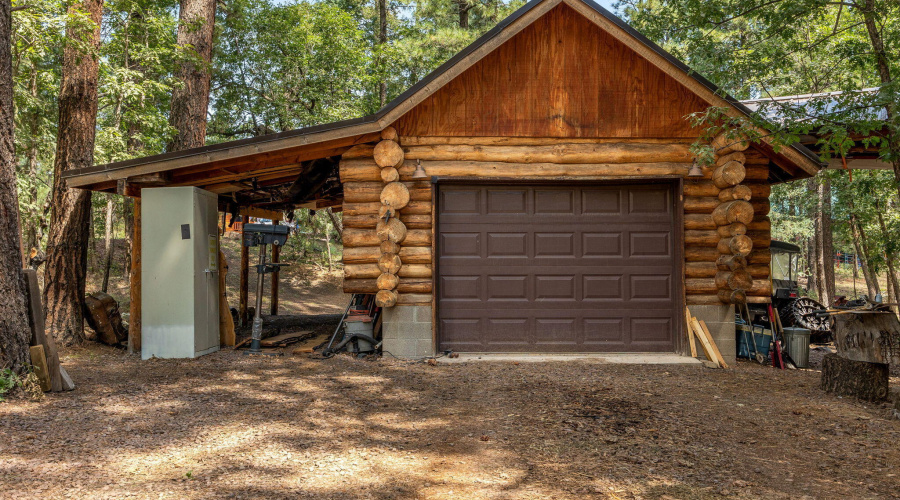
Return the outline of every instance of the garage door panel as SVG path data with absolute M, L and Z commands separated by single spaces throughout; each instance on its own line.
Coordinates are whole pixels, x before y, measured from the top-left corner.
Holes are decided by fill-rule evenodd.
M 675 306 L 673 233 L 674 225 L 671 188 L 663 186 L 546 187 L 542 186 L 520 187 L 487 186 L 479 187 L 442 187 L 438 217 L 438 307 L 440 348 L 474 352 L 575 352 L 598 351 L 608 352 L 673 351 Z M 464 193 L 459 196 L 445 196 L 456 189 Z M 448 203 L 465 203 L 466 207 L 452 207 Z

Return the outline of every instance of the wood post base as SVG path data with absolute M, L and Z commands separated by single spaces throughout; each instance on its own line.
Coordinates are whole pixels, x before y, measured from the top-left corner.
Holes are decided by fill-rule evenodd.
M 843 396 L 849 396 L 868 401 L 881 401 L 887 399 L 889 388 L 889 365 L 880 363 L 873 363 L 849 360 L 836 354 L 828 354 L 823 358 L 822 373 L 822 388 L 827 392 Z

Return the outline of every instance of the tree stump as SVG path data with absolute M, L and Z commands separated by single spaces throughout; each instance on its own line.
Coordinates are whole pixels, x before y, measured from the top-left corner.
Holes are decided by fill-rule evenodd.
M 846 359 L 836 354 L 828 354 L 823 358 L 822 373 L 822 388 L 827 392 L 844 396 L 849 396 L 868 401 L 882 401 L 888 396 L 889 386 L 889 365 L 880 363 L 871 363 Z

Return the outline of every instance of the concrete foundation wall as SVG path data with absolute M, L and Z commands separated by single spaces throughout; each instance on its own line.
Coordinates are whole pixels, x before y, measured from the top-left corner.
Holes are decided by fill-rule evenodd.
M 736 362 L 736 341 L 734 315 L 734 305 L 692 305 L 688 307 L 692 315 L 698 319 L 704 321 L 709 330 L 712 337 L 727 364 L 732 365 Z M 697 341 L 698 358 L 706 359 L 701 346 Z
M 432 331 L 432 306 L 396 306 L 383 309 L 382 335 L 383 341 L 383 350 L 402 358 L 419 358 L 431 356 L 435 354 Z

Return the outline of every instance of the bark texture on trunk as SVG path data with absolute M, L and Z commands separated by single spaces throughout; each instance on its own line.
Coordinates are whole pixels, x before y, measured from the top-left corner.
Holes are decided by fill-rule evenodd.
M 868 296 L 870 300 L 874 300 L 876 294 L 880 293 L 880 288 L 877 280 L 877 276 L 872 271 L 869 261 L 869 257 L 865 243 L 865 239 L 861 224 L 855 214 L 851 213 L 850 217 L 851 233 L 855 250 L 860 262 L 867 288 Z M 854 209 L 851 203 L 850 208 Z
M 817 281 L 819 301 L 828 307 L 833 303 L 835 286 L 833 255 L 834 255 L 833 245 L 831 211 L 831 188 L 830 181 L 824 174 L 819 180 L 817 187 L 817 206 L 815 222 L 816 229 Z
M 170 124 L 176 131 L 176 135 L 168 147 L 169 151 L 177 151 L 204 145 L 206 132 L 211 72 L 210 64 L 212 55 L 216 0 L 181 0 L 177 43 L 182 50 L 191 51 L 191 57 L 181 62 L 178 72 L 178 78 L 182 84 L 174 89 L 171 102 Z
M 378 42 L 380 48 L 387 42 L 387 0 L 378 0 L 379 22 L 379 29 Z M 379 84 L 379 93 L 380 107 L 384 107 L 387 102 L 387 83 L 384 74 Z M 381 56 L 381 61 L 383 65 L 384 60 L 383 56 Z
M 468 29 L 469 25 L 469 12 L 472 7 L 467 0 L 456 0 L 457 5 L 458 9 L 458 13 L 459 27 L 463 29 Z
M 73 23 L 67 27 L 67 38 L 87 40 L 86 50 L 70 44 L 64 48 L 62 76 L 59 100 L 59 122 L 53 186 L 50 230 L 48 238 L 44 296 L 47 330 L 58 340 L 68 345 L 83 342 L 84 337 L 82 308 L 85 290 L 91 199 L 90 191 L 67 188 L 60 175 L 65 171 L 88 167 L 92 165 L 97 109 L 98 64 L 97 53 L 100 42 L 100 27 L 102 12 L 102 0 L 82 0 L 69 6 L 69 16 L 74 17 L 79 10 L 92 21 L 93 26 L 82 23 Z
M 11 4 L 9 0 L 0 0 L 0 230 L 4 236 L 0 240 L 0 369 L 10 368 L 19 373 L 30 361 L 29 347 L 31 335 L 28 322 L 23 276 L 18 203 L 16 183 L 14 144 L 14 123 L 11 37 L 12 31 Z

